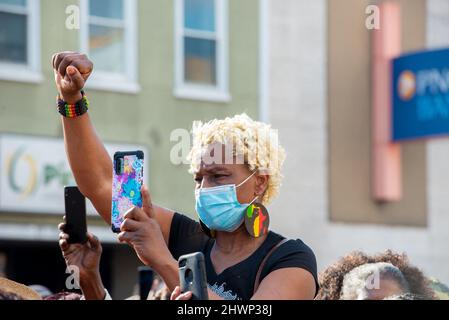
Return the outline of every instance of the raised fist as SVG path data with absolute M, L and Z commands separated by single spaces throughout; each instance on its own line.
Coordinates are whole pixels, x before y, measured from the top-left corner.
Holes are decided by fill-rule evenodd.
M 75 103 L 82 98 L 81 91 L 85 85 L 86 82 L 93 70 L 93 64 L 86 55 L 74 52 L 61 52 L 53 55 L 52 60 L 55 78 L 55 82 L 60 95 L 62 99 L 69 103 Z

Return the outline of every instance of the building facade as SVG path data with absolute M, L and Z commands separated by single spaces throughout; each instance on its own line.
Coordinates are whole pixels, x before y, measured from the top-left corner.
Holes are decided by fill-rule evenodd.
M 95 71 L 85 88 L 91 103 L 90 113 L 100 138 L 110 144 L 141 146 L 146 150 L 146 170 L 153 201 L 161 205 L 194 215 L 193 178 L 187 173 L 188 165 L 170 163 L 170 152 L 174 144 L 170 139 L 172 131 L 179 128 L 190 130 L 193 120 L 208 120 L 244 112 L 253 117 L 258 118 L 259 64 L 259 0 L 206 0 L 79 0 L 0 0 L 0 134 L 4 139 L 2 154 L 11 154 L 15 137 L 32 148 L 35 138 L 59 155 L 62 151 L 62 127 L 55 106 L 56 91 L 51 63 L 52 54 L 61 51 L 80 51 L 88 54 L 95 64 Z M 63 208 L 47 211 L 41 208 L 23 210 L 9 197 L 3 196 L 0 215 L 0 262 L 1 272 L 23 283 L 42 282 L 53 290 L 61 290 L 64 283 L 64 264 L 57 246 L 57 224 L 62 220 Z M 94 215 L 89 217 L 89 228 L 100 237 L 105 247 L 101 273 L 116 298 L 130 296 L 137 279 L 136 267 L 139 263 L 131 249 L 117 244 L 115 237 L 101 219 Z M 25 177 L 17 179 L 18 193 L 26 189 L 28 164 L 23 157 L 40 158 L 39 150 L 32 154 L 25 150 L 14 172 Z M 60 195 L 54 195 L 54 201 L 62 205 L 63 187 L 68 178 L 50 183 L 52 190 L 60 190 Z M 6 159 L 0 176 L 7 188 L 10 175 Z M 66 163 L 62 163 L 60 178 L 70 171 Z M 48 204 L 53 198 L 40 199 Z M 55 279 L 45 280 L 50 273 Z
M 208 120 L 244 112 L 268 122 L 279 129 L 280 141 L 287 151 L 281 195 L 269 207 L 273 229 L 292 238 L 301 238 L 315 250 L 320 270 L 352 250 L 375 253 L 390 249 L 408 254 L 413 264 L 422 268 L 426 274 L 449 283 L 449 241 L 449 200 L 448 139 L 409 142 L 401 145 L 402 182 L 403 192 L 401 201 L 381 203 L 373 200 L 371 190 L 372 147 L 371 143 L 372 43 L 373 31 L 366 28 L 367 6 L 381 3 L 364 0 L 213 0 L 82 0 L 78 1 L 24 0 L 0 0 L 0 146 L 11 145 L 17 139 L 32 146 L 35 138 L 46 146 L 53 145 L 55 164 L 63 161 L 62 128 L 54 106 L 55 89 L 50 59 L 54 52 L 69 50 L 86 52 L 95 61 L 95 72 L 86 89 L 92 105 L 90 112 L 99 135 L 112 150 L 120 147 L 133 146 L 146 148 L 147 179 L 154 202 L 194 216 L 193 182 L 186 165 L 171 164 L 170 155 L 174 143 L 170 138 L 174 129 L 190 129 L 193 120 Z M 58 224 L 63 213 L 60 205 L 48 210 L 18 206 L 5 196 L 5 188 L 11 188 L 8 161 L 1 166 L 0 203 L 0 273 L 27 284 L 38 281 L 43 274 L 52 274 L 54 279 L 45 284 L 59 290 L 66 276 L 56 241 Z M 405 52 L 449 46 L 449 7 L 445 0 L 390 0 L 401 5 L 401 50 Z M 98 216 L 90 215 L 89 228 L 100 237 L 105 246 L 101 272 L 114 297 L 122 298 L 130 295 L 136 280 L 139 262 L 130 248 L 118 245 L 114 236 Z M 51 185 L 53 191 L 61 189 L 61 198 L 55 195 L 55 201 L 62 201 L 62 188 L 69 168 L 63 163 Z M 21 158 L 16 171 L 28 180 L 26 159 Z M 14 146 L 0 148 L 0 160 L 15 150 Z M 19 181 L 17 187 L 20 192 L 27 189 Z M 35 158 L 45 158 L 35 150 Z
M 270 68 L 269 119 L 275 127 L 280 128 L 280 139 L 287 151 L 284 182 L 279 197 L 272 206 L 274 226 L 292 237 L 300 237 L 315 250 L 320 270 L 350 251 L 361 250 L 371 254 L 389 249 L 407 253 L 412 263 L 423 269 L 427 275 L 449 283 L 449 240 L 447 231 L 449 226 L 448 165 L 449 139 L 408 142 L 400 145 L 401 153 L 403 195 L 400 201 L 381 203 L 371 197 L 371 173 L 372 157 L 371 70 L 372 60 L 371 43 L 374 31 L 366 28 L 366 8 L 373 3 L 362 0 L 338 1 L 281 0 L 269 2 L 270 20 Z M 402 52 L 449 47 L 449 9 L 447 1 L 441 0 L 394 1 L 401 6 Z

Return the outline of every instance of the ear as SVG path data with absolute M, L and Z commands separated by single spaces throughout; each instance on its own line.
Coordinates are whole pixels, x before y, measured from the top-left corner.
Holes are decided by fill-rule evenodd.
M 255 178 L 256 178 L 256 182 L 255 195 L 259 196 L 263 196 L 266 191 L 268 187 L 268 183 L 269 177 L 268 175 L 258 174 L 257 174 Z

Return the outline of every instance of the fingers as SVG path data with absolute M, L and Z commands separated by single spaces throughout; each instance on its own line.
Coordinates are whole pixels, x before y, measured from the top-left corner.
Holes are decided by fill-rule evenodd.
M 124 243 L 131 243 L 133 236 L 132 232 L 128 232 L 124 231 L 126 232 L 121 232 L 118 234 L 118 238 L 119 242 Z
M 62 52 L 54 54 L 52 60 L 53 64 L 53 68 L 56 70 L 59 70 L 59 67 L 64 58 L 69 55 L 74 55 L 75 53 L 76 52 L 64 51 L 66 52 Z M 65 69 L 64 67 L 64 72 L 63 76 L 65 76 Z
M 93 70 L 93 65 L 92 61 L 89 60 L 86 55 L 82 55 L 82 57 L 74 63 L 74 66 L 78 69 L 82 76 L 84 80 L 87 80 Z
M 101 250 L 101 244 L 98 238 L 94 235 L 90 233 L 88 233 L 87 236 L 88 241 L 92 249 L 96 251 Z
M 63 59 L 66 54 L 72 54 L 75 52 L 64 51 L 66 52 L 60 52 L 53 54 L 52 59 L 52 63 L 53 69 L 57 69 L 57 67 L 62 59 Z
M 59 241 L 59 245 L 62 251 L 64 252 L 68 250 L 69 246 L 69 245 L 66 239 L 60 239 Z
M 62 231 L 59 234 L 59 245 L 62 251 L 66 251 L 69 247 L 68 241 L 69 237 L 69 236 L 66 232 L 65 234 L 66 222 L 66 216 L 63 216 L 63 220 L 64 222 L 59 224 L 58 226 L 58 230 Z
M 55 67 L 55 59 L 58 54 L 59 53 L 54 53 L 56 54 L 53 54 L 51 59 L 52 61 L 52 65 L 53 69 L 55 69 L 54 65 Z
M 189 292 L 184 293 L 180 295 L 175 299 L 177 300 L 190 300 L 192 297 L 192 292 L 189 291 Z
M 176 300 L 176 299 L 181 293 L 180 287 L 178 286 L 176 286 L 176 287 L 173 291 L 170 297 L 170 300 Z
M 145 185 L 143 185 L 141 189 L 142 198 L 143 210 L 147 215 L 148 217 L 153 218 L 155 217 L 151 199 L 150 193 L 147 186 Z
M 52 66 L 54 70 L 58 69 L 56 67 L 56 62 L 59 55 L 63 53 L 55 53 L 54 55 L 53 53 L 52 60 Z
M 59 244 L 62 251 L 66 251 L 69 247 L 68 241 L 69 237 L 69 235 L 63 231 L 62 230 L 59 234 Z M 62 225 L 61 223 L 60 225 Z
M 63 232 L 64 232 L 66 227 L 66 223 L 64 222 L 65 223 L 60 223 L 58 226 L 58 230 L 62 231 Z
M 144 212 L 140 208 L 134 207 L 127 211 L 124 215 L 124 220 L 120 228 L 121 232 L 118 236 L 118 240 L 121 242 L 131 243 L 133 239 L 136 232 L 140 229 L 142 224 L 141 222 L 148 218 Z
M 62 231 L 59 235 L 59 245 L 62 251 L 64 256 L 65 256 L 69 255 L 78 250 L 81 250 L 79 249 L 83 246 L 80 244 L 69 244 L 68 239 L 69 241 L 69 235 L 63 232 Z
M 66 75 L 66 71 L 68 66 L 70 66 L 76 57 L 76 54 L 68 54 L 64 56 L 64 57 L 60 62 L 57 69 L 59 73 L 63 77 L 67 76 Z
M 129 232 L 133 232 L 139 229 L 139 227 L 140 223 L 134 220 L 130 219 L 125 219 L 122 224 L 120 230 L 123 232 L 127 231 Z
M 62 230 L 59 234 L 59 239 L 62 240 L 60 239 L 68 240 L 70 236 L 68 236 L 70 235 L 64 232 Z
M 143 211 L 143 210 L 137 207 L 131 207 L 124 215 L 124 219 L 129 219 L 137 221 L 141 221 L 145 220 L 146 216 L 146 215 Z
M 63 78 L 66 76 L 67 68 L 70 65 L 76 68 L 82 76 L 85 81 L 92 72 L 93 68 L 93 63 L 88 59 L 86 55 L 74 52 L 66 51 L 53 55 L 52 60 L 53 67 Z
M 72 66 L 68 66 L 66 70 L 67 73 L 73 84 L 78 88 L 82 88 L 84 87 L 84 83 L 85 81 L 78 69 Z
M 192 297 L 192 292 L 189 291 L 185 293 L 181 293 L 180 287 L 178 285 L 174 290 L 171 295 L 170 300 L 190 300 Z

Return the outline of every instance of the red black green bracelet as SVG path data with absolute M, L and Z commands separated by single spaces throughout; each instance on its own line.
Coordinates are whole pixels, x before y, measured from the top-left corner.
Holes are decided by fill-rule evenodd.
M 59 95 L 57 96 L 57 100 L 58 112 L 63 116 L 69 118 L 73 118 L 78 117 L 84 114 L 88 111 L 89 103 L 89 102 L 86 95 L 85 95 L 84 91 L 81 91 L 82 97 L 83 98 L 74 104 L 70 104 L 65 101 L 61 99 Z

